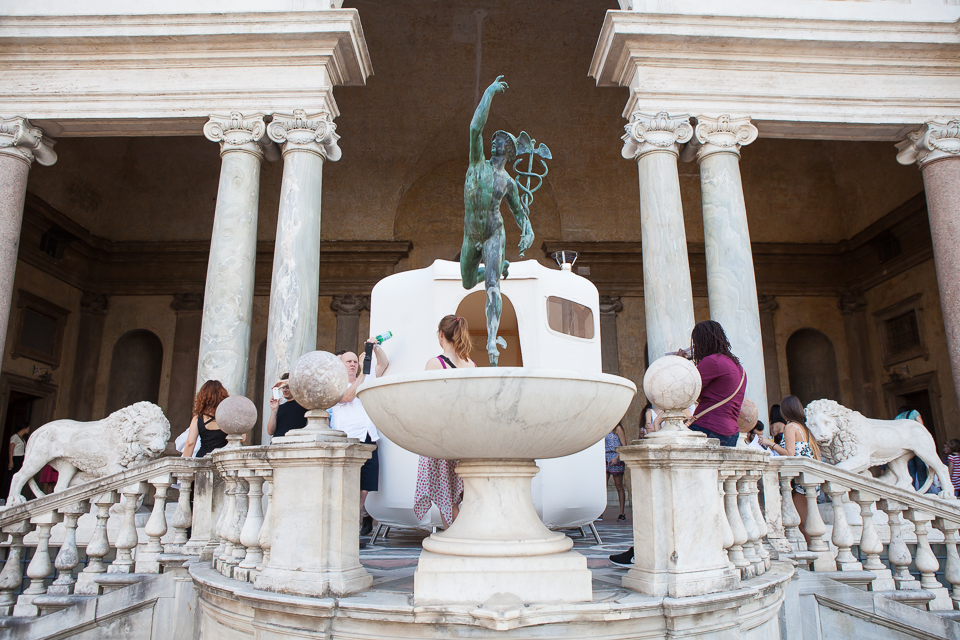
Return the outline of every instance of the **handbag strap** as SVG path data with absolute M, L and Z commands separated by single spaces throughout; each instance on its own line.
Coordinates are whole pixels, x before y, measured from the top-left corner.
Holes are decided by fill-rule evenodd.
M 739 392 L 745 380 L 745 370 L 743 370 L 741 379 L 733 394 L 725 399 L 711 406 L 693 417 L 690 423 L 692 424 L 709 412 L 731 401 Z

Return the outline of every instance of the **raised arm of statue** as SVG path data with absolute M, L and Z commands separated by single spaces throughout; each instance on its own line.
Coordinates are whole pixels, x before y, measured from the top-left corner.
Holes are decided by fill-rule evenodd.
M 534 239 L 534 233 L 529 218 L 529 212 L 528 208 L 524 206 L 519 196 L 519 190 L 515 181 L 511 181 L 506 194 L 507 202 L 521 231 L 521 239 L 519 245 L 520 257 L 523 257 L 526 250 L 532 246 Z
M 483 139 L 482 135 L 488 116 L 493 96 L 499 93 L 503 93 L 508 87 L 506 83 L 501 80 L 503 76 L 498 76 L 496 80 L 486 89 L 472 119 L 470 130 L 470 164 L 476 164 L 485 160 Z

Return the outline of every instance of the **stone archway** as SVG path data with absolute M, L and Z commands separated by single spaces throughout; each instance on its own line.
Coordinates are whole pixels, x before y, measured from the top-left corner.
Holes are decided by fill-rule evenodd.
M 111 360 L 106 405 L 106 415 L 139 401 L 147 401 L 157 404 L 159 399 L 161 375 L 163 362 L 163 346 L 161 341 L 153 332 L 143 329 L 136 329 L 123 334 L 114 345 Z
M 840 402 L 840 388 L 836 356 L 834 346 L 828 336 L 818 330 L 810 328 L 802 328 L 793 333 L 787 341 L 786 348 L 789 382 L 791 394 L 796 395 L 804 405 L 816 399 L 831 399 Z

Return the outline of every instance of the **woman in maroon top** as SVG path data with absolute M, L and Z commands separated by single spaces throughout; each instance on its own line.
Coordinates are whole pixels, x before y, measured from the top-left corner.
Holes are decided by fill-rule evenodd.
M 735 447 L 739 438 L 738 418 L 745 394 L 747 382 L 745 373 L 738 359 L 731 353 L 729 342 L 721 325 L 713 320 L 696 323 L 692 332 L 693 360 L 701 376 L 702 388 L 690 430 L 704 432 L 708 437 L 718 439 L 722 446 Z

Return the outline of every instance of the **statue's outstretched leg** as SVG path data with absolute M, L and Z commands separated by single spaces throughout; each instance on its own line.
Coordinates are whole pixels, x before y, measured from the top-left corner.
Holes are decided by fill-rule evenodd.
M 480 265 L 482 253 L 482 246 L 474 240 L 465 236 L 461 251 L 461 255 L 460 259 L 462 283 L 463 287 L 468 290 L 472 288 L 478 283 L 484 281 L 485 271 L 484 267 Z
M 485 275 L 486 303 L 485 307 L 487 328 L 487 351 L 491 367 L 497 367 L 499 354 L 497 343 L 497 337 L 502 309 L 502 302 L 500 288 L 500 278 L 503 268 L 505 235 L 502 228 L 484 243 L 483 252 L 484 263 L 487 268 Z

